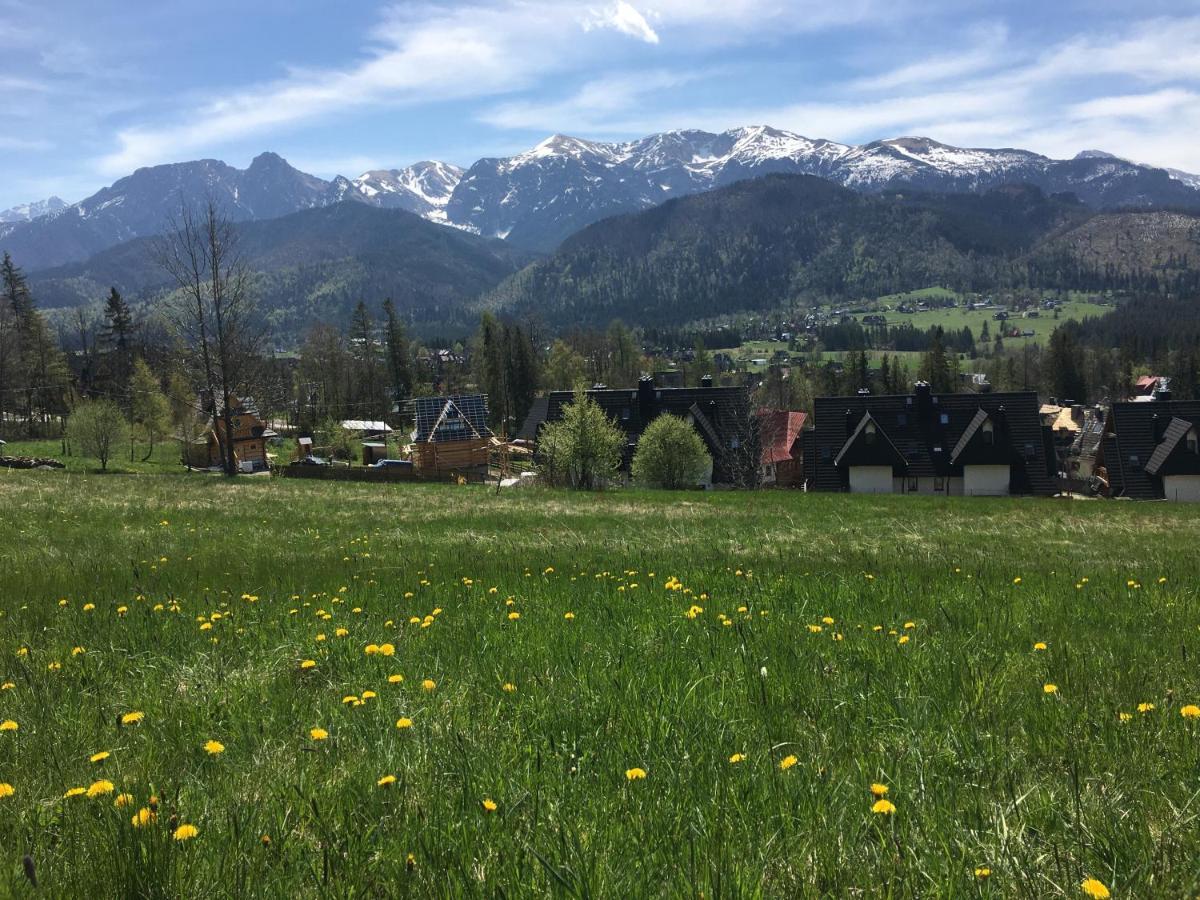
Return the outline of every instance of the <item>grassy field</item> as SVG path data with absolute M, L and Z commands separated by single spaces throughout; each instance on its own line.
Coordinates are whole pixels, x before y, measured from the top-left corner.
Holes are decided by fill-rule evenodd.
M 1030 340 L 1039 343 L 1046 343 L 1054 329 L 1061 321 L 1101 316 L 1113 307 L 1082 301 L 1068 301 L 1058 309 L 1059 319 L 1054 319 L 1054 311 L 1041 310 L 1039 318 L 1023 319 L 1018 313 L 1006 321 L 997 321 L 992 319 L 993 312 L 985 310 L 972 311 L 961 308 L 936 309 L 910 314 L 886 313 L 890 326 L 911 323 L 913 327 L 922 330 L 939 325 L 948 330 L 970 326 L 977 341 L 986 321 L 993 340 L 996 334 L 1005 327 L 1032 330 L 1035 334 Z
M 459 486 L 378 486 L 185 476 L 151 478 L 0 470 L 0 783 L 0 895 L 32 896 L 21 861 L 27 855 L 45 896 L 218 897 L 562 896 L 566 897 L 1081 896 L 1084 879 L 1096 878 L 1117 896 L 1193 897 L 1200 888 L 1200 719 L 1181 714 L 1200 701 L 1200 520 L 1193 509 L 1158 504 L 785 494 L 509 493 Z

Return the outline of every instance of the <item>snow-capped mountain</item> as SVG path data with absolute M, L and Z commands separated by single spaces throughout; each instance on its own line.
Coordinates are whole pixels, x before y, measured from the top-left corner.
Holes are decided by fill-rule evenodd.
M 628 142 L 602 143 L 557 134 L 525 152 L 506 159 L 481 159 L 465 173 L 446 205 L 447 221 L 487 236 L 504 238 L 537 249 L 550 250 L 574 231 L 609 215 L 647 208 L 672 197 L 698 192 L 750 177 L 777 172 L 815 175 L 864 192 L 915 188 L 926 191 L 980 191 L 1008 183 L 1031 183 L 1048 193 L 1073 192 L 1086 204 L 1098 207 L 1140 207 L 1170 205 L 1200 208 L 1200 186 L 1161 170 L 1098 153 L 1082 155 L 1073 160 L 1056 160 L 1020 149 L 963 149 L 921 137 L 904 137 L 851 146 L 804 136 L 764 126 L 753 126 L 717 134 L 693 130 L 667 132 Z
M 0 212 L 0 223 L 8 223 L 27 222 L 45 215 L 50 215 L 65 209 L 68 204 L 57 196 L 52 196 L 44 200 L 24 203 Z
M 464 170 L 455 165 L 436 161 L 421 161 L 403 169 L 371 170 L 353 180 L 352 185 L 361 200 L 386 208 L 400 208 L 442 223 L 446 222 L 445 208 L 453 191 L 463 177 Z
M 409 211 L 430 220 L 531 249 L 549 250 L 583 227 L 610 215 L 642 210 L 668 200 L 772 172 L 815 175 L 860 191 L 916 190 L 936 192 L 976 192 L 1011 183 L 1031 183 L 1047 193 L 1073 192 L 1081 201 L 1096 208 L 1146 208 L 1161 205 L 1200 210 L 1200 177 L 1146 166 L 1099 151 L 1084 151 L 1072 160 L 1058 160 L 1020 149 L 963 149 L 922 137 L 902 137 L 851 146 L 760 125 L 716 133 L 688 130 L 661 133 L 626 142 L 598 142 L 557 134 L 515 157 L 481 159 L 465 171 L 445 162 L 423 161 L 404 168 L 372 170 L 351 179 L 341 176 L 328 181 L 300 172 L 274 153 L 262 153 L 243 171 L 212 159 L 143 168 L 80 202 L 38 219 L 0 222 L 0 246 L 30 270 L 76 261 L 131 238 L 162 232 L 182 198 L 193 202 L 212 195 L 235 220 L 267 219 L 348 200 Z

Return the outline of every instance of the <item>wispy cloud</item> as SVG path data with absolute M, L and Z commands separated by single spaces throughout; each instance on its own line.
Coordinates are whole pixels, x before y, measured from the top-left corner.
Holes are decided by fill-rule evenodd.
M 615 4 L 598 11 L 593 11 L 583 22 L 585 30 L 596 28 L 609 28 L 651 44 L 658 44 L 660 40 L 658 35 L 639 11 L 625 0 L 618 0 Z

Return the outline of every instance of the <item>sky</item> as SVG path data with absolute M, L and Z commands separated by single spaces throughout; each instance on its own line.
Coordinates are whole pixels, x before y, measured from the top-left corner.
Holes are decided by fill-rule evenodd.
M 557 132 L 592 139 L 627 139 L 677 127 L 715 130 L 757 123 L 848 143 L 915 134 L 961 146 L 1019 147 L 1062 158 L 1094 148 L 1155 165 L 1200 172 L 1200 9 L 1198 0 L 954 0 L 488 0 L 375 3 L 364 0 L 209 0 L 205 4 L 144 0 L 0 0 L 0 209 L 55 194 L 72 203 L 142 166 L 214 157 L 242 168 L 261 151 L 274 150 L 302 170 L 327 178 L 435 158 L 467 166 L 480 157 L 511 155 Z

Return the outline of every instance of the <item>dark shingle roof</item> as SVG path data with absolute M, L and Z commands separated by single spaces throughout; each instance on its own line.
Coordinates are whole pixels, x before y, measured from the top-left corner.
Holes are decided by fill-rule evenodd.
M 893 465 L 899 474 L 921 477 L 962 475 L 963 464 L 992 463 L 1012 465 L 1015 491 L 1044 495 L 1053 495 L 1056 485 L 1050 469 L 1054 459 L 1041 421 L 1036 393 L 1031 392 L 950 394 L 866 395 L 818 398 L 815 402 L 815 423 L 807 461 L 811 489 L 836 492 L 846 488 L 848 458 L 842 451 L 868 415 L 887 440 L 874 442 L 877 461 L 858 455 L 855 464 Z M 993 442 L 985 445 L 979 432 L 987 419 L 994 423 Z M 894 453 L 904 462 L 897 464 Z M 836 464 L 840 455 L 844 466 Z
M 439 443 L 491 437 L 492 433 L 487 425 L 488 411 L 487 394 L 416 398 L 411 401 L 415 426 L 413 441 Z
M 1200 426 L 1200 401 L 1169 401 L 1155 400 L 1147 402 L 1125 402 L 1113 404 L 1111 417 L 1112 439 L 1104 440 L 1104 461 L 1109 473 L 1111 495 L 1138 499 L 1161 499 L 1164 495 L 1162 476 L 1173 474 L 1200 474 L 1200 458 L 1193 460 L 1185 457 L 1185 449 L 1178 445 L 1192 426 Z M 1170 448 L 1160 450 L 1165 440 L 1172 440 Z

